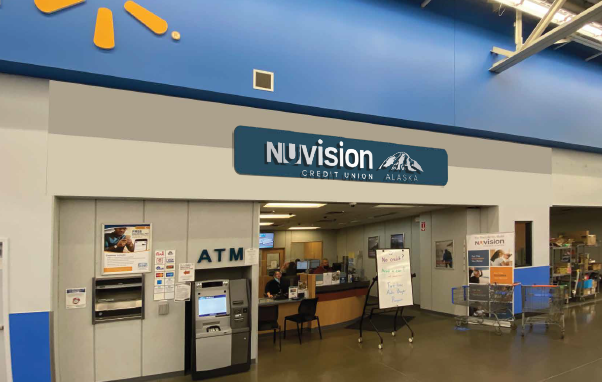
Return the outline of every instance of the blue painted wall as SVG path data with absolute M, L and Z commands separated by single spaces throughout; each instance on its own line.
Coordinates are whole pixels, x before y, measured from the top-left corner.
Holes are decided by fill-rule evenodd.
M 181 0 L 174 2 L 159 0 L 137 0 L 168 21 L 171 28 L 166 35 L 157 37 L 122 10 L 125 0 L 91 1 L 49 16 L 37 11 L 32 0 L 6 0 L 0 7 L 0 59 L 5 63 L 35 64 L 26 73 L 95 84 L 86 74 L 102 75 L 108 86 L 114 86 L 120 79 L 142 81 L 154 85 L 145 87 L 137 83 L 141 90 L 168 93 L 171 86 L 189 89 L 192 99 L 195 91 L 205 91 L 425 123 L 421 128 L 437 125 L 438 130 L 456 132 L 454 126 L 602 148 L 602 136 L 596 129 L 602 114 L 602 67 L 595 62 L 585 63 L 582 59 L 592 53 L 579 47 L 545 51 L 500 75 L 493 75 L 487 70 L 496 59 L 489 51 L 493 45 L 513 48 L 513 12 L 509 10 L 499 17 L 484 0 L 434 0 L 425 10 L 419 7 L 421 0 L 237 0 L 215 1 Z M 99 6 L 109 7 L 114 13 L 117 48 L 108 52 L 99 50 L 92 43 L 96 13 Z M 276 72 L 275 93 L 253 90 L 250 83 L 253 67 Z M 58 68 L 77 72 L 67 79 L 43 68 Z M 182 33 L 182 40 L 176 43 L 168 36 L 174 29 Z M 19 72 L 14 66 L 0 65 L 3 70 Z
M 549 285 L 550 280 L 549 266 L 542 266 L 538 267 L 534 267 L 516 268 L 514 273 L 515 283 L 519 283 L 522 285 Z M 515 290 L 515 299 L 514 308 L 515 314 L 522 313 L 522 295 L 521 286 L 518 286 Z
M 50 331 L 49 312 L 36 312 L 34 313 L 21 313 L 9 315 L 10 328 L 10 339 L 12 368 L 13 378 L 13 382 L 51 382 Z

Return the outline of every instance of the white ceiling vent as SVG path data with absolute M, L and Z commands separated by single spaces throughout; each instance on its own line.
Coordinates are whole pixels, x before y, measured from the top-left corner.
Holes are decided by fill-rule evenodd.
M 255 89 L 274 92 L 274 73 L 255 69 L 253 71 L 253 88 Z

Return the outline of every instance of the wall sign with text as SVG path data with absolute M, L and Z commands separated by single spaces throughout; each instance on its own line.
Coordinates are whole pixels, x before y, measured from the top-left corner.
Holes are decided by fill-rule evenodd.
M 393 183 L 444 186 L 448 180 L 448 158 L 446 150 L 382 142 L 370 141 L 269 129 L 239 126 L 234 130 L 234 164 L 237 174 L 285 177 Z

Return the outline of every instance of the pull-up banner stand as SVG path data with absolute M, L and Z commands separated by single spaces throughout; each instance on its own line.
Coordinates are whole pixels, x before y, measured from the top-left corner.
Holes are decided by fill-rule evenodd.
M 379 306 L 371 308 L 367 318 L 378 335 L 380 340 L 379 349 L 383 349 L 383 339 L 378 329 L 373 323 L 372 318 L 374 314 L 380 314 L 395 311 L 392 336 L 395 336 L 397 331 L 397 318 L 399 314 L 410 331 L 412 336 L 408 339 L 411 344 L 414 338 L 414 333 L 403 315 L 403 307 L 413 305 L 413 301 L 412 278 L 416 276 L 411 273 L 410 258 L 410 249 L 380 249 L 376 251 L 376 265 L 377 275 L 373 279 L 367 294 L 363 312 L 360 323 L 360 335 L 357 342 L 362 343 L 363 325 L 363 321 L 367 314 L 367 308 L 371 306 Z M 369 303 L 371 289 L 377 282 L 378 299 L 378 303 Z

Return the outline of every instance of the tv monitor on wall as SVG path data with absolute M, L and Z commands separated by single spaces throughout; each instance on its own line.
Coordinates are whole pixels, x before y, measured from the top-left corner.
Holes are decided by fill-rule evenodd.
M 260 233 L 259 238 L 259 248 L 273 248 L 274 246 L 274 233 Z

